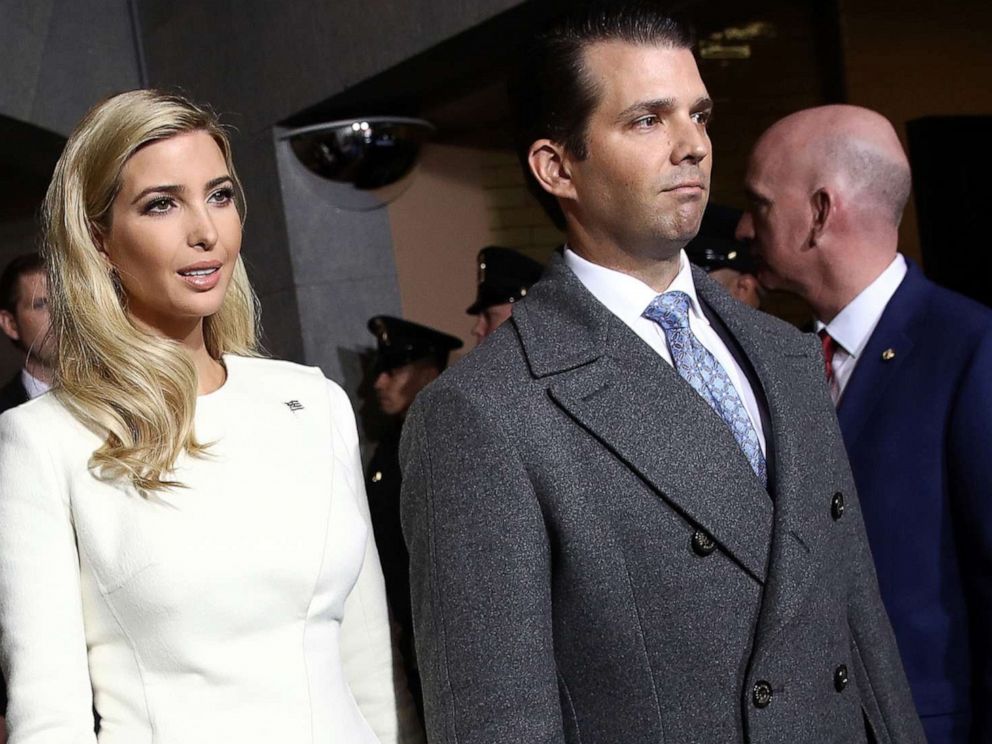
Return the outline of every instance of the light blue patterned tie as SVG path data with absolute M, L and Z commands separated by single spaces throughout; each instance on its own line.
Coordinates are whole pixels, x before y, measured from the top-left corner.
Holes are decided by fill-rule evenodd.
M 767 483 L 766 464 L 755 429 L 737 392 L 724 369 L 715 358 L 699 341 L 690 330 L 689 321 L 690 298 L 686 293 L 679 291 L 670 291 L 657 296 L 644 312 L 643 316 L 657 323 L 664 331 L 676 370 L 721 417 L 728 425 L 754 471 L 763 484 Z

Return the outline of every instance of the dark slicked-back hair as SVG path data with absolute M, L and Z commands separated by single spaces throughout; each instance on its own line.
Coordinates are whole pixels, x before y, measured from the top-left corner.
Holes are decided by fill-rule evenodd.
M 0 308 L 14 314 L 18 300 L 19 279 L 23 276 L 45 272 L 45 263 L 39 253 L 35 252 L 21 255 L 13 259 L 4 269 L 0 279 Z
M 662 3 L 645 0 L 594 0 L 577 5 L 556 19 L 530 43 L 510 81 L 509 90 L 515 125 L 515 144 L 529 187 L 557 226 L 564 230 L 565 219 L 557 198 L 545 191 L 531 173 L 528 162 L 529 149 L 535 140 L 547 138 L 561 145 L 576 158 L 583 159 L 587 156 L 586 129 L 588 120 L 598 101 L 598 92 L 584 65 L 584 50 L 596 42 L 619 41 L 637 45 L 690 48 L 694 43 L 687 25 L 667 13 Z

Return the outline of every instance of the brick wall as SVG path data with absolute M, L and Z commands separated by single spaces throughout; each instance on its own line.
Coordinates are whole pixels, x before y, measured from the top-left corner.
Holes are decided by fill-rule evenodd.
M 516 249 L 545 264 L 553 250 L 565 241 L 564 233 L 557 230 L 538 202 L 529 191 L 516 155 L 508 152 L 489 151 L 482 154 L 481 165 L 481 186 L 483 190 L 493 244 Z

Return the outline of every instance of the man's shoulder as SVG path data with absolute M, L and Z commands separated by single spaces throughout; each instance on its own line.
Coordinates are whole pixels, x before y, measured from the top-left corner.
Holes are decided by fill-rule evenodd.
M 992 309 L 964 295 L 940 285 L 919 274 L 906 288 L 907 292 L 904 308 L 913 315 L 912 324 L 921 329 L 920 340 L 931 341 L 945 348 L 957 344 L 970 348 L 992 337 Z M 899 309 L 899 291 L 891 302 Z
M 777 337 L 786 342 L 804 343 L 811 334 L 803 331 L 794 325 L 788 322 L 761 310 L 754 309 L 745 305 L 740 310 L 757 328 L 771 336 Z
M 930 309 L 943 318 L 954 319 L 956 325 L 965 330 L 982 333 L 992 329 L 992 309 L 964 295 L 934 283 L 930 281 L 931 289 Z
M 511 322 L 507 322 L 488 337 L 479 346 L 450 367 L 433 382 L 425 388 L 421 395 L 441 395 L 459 392 L 480 399 L 502 395 L 532 380 L 518 333 Z
M 27 401 L 28 396 L 23 384 L 19 370 L 0 390 L 0 413 L 19 405 Z

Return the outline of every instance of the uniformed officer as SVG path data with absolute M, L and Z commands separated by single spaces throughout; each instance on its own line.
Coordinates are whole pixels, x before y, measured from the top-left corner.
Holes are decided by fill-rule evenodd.
M 685 248 L 689 260 L 707 272 L 709 276 L 727 288 L 731 295 L 754 308 L 760 307 L 762 288 L 755 274 L 756 268 L 748 242 L 735 240 L 736 226 L 742 214 L 740 210 L 711 203 L 705 211 L 698 235 Z
M 367 325 L 376 339 L 377 347 L 374 371 L 374 388 L 381 410 L 395 421 L 380 441 L 370 463 L 366 482 L 373 529 L 385 579 L 387 597 L 395 620 L 400 630 L 400 647 L 407 670 L 410 687 L 422 715 L 422 704 L 414 651 L 409 578 L 409 559 L 400 524 L 400 486 L 399 445 L 403 419 L 417 394 L 447 367 L 450 352 L 463 346 L 459 339 L 423 325 L 388 316 L 374 316 Z
M 481 249 L 477 256 L 478 270 L 478 280 L 477 299 L 465 312 L 478 317 L 471 331 L 479 343 L 511 316 L 514 303 L 526 295 L 531 286 L 539 279 L 544 267 L 536 261 L 512 249 L 494 246 Z

